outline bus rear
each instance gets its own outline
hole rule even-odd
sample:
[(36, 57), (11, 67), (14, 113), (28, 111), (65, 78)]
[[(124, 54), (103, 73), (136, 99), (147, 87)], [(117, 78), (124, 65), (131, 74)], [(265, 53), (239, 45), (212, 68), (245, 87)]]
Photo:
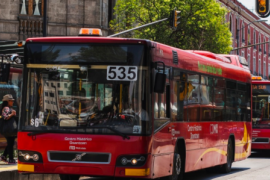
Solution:
[(253, 115), (252, 119), (253, 123), (252, 142), (252, 150), (259, 150), (270, 149), (270, 141), (269, 143), (270, 135), (270, 81), (264, 81), (257, 77), (253, 77), (257, 79), (258, 80), (253, 80), (252, 85), (252, 99)]
[(18, 136), (18, 168), (19, 172), (60, 174), (60, 179), (78, 179), (80, 175), (127, 177), (150, 177), (149, 169), (151, 165), (150, 144), (152, 129), (149, 109), (150, 95), (149, 64), (146, 60), (147, 54), (146, 47), (147, 41), (137, 40), (117, 39), (97, 37), (64, 37), (62, 38), (38, 38), (28, 39), (25, 46), (24, 74), (22, 108)]

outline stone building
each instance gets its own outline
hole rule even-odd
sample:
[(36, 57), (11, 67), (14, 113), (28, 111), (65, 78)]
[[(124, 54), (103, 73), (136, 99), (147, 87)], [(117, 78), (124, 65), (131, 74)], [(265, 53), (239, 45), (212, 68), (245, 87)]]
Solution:
[[(47, 0), (47, 36), (77, 36), (81, 27), (93, 27), (102, 29), (104, 37), (110, 33), (109, 26), (109, 22), (113, 17), (113, 9), (116, 0)], [(44, 0), (0, 0), (0, 54), (4, 54), (3, 50), (7, 49), (6, 47), (2, 47), (3, 45), (25, 40), (29, 37), (39, 37), (43, 35), (43, 24), (44, 4)], [(12, 53), (17, 51), (4, 51), (6, 53)]]
[[(233, 42), (232, 47), (235, 49), (240, 47), (244, 47), (241, 49), (232, 51), (231, 54), (237, 54), (246, 58), (249, 64), (251, 72), (255, 75), (262, 75), (265, 79), (269, 79), (270, 73), (270, 43), (260, 44), (260, 43), (269, 42), (270, 40), (270, 27), (269, 22), (257, 22), (261, 20), (258, 16), (248, 9), (246, 7), (236, 0), (219, 0), (223, 6), (224, 6), (230, 11), (226, 16), (226, 20), (229, 24), (232, 35)], [(253, 45), (255, 44), (259, 44), (261, 45)], [(245, 47), (249, 45), (251, 47)]]

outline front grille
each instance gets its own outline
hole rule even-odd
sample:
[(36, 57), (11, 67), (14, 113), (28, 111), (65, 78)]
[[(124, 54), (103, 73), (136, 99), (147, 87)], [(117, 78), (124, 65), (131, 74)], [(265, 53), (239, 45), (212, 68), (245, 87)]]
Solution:
[(269, 143), (269, 138), (252, 138), (252, 143)]
[(48, 152), (48, 157), (49, 161), (54, 162), (60, 162), (79, 163), (84, 163), (101, 164), (108, 164), (110, 163), (111, 155), (110, 153), (98, 153), (80, 152), (61, 152), (52, 151)]

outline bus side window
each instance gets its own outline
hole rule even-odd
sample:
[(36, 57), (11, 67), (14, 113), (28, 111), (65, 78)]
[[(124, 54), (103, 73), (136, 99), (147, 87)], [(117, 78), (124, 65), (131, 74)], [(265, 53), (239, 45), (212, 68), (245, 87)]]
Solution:
[(229, 121), (236, 121), (237, 101), (236, 83), (236, 82), (231, 81), (227, 81), (226, 84), (227, 89), (226, 90), (226, 120)]
[(247, 116), (246, 121), (250, 122), (251, 120), (251, 84), (247, 84), (246, 93), (246, 99), (247, 97), (246, 102), (246, 108), (247, 106), (246, 113), (246, 118)]
[(201, 102), (200, 93), (200, 84), (199, 86), (200, 80), (200, 76), (196, 74), (188, 74), (187, 79), (188, 95), (187, 99), (188, 107), (187, 105), (188, 117), (188, 121), (192, 121), (192, 122), (201, 120), (200, 119), (200, 100)]
[(172, 121), (187, 121), (187, 97), (188, 93), (187, 78), (187, 74), (180, 71), (181, 70), (175, 69), (174, 68), (172, 84), (173, 88), (173, 93), (171, 101), (171, 117)]
[(246, 95), (247, 97), (246, 88), (246, 84), (238, 83), (237, 86), (238, 91), (237, 92), (237, 121), (246, 121), (246, 108), (247, 110), (246, 103)]
[(200, 87), (201, 99), (201, 105), (200, 109), (201, 121), (212, 121), (213, 119), (213, 82), (214, 78), (209, 77), (205, 76), (201, 76), (201, 83)]

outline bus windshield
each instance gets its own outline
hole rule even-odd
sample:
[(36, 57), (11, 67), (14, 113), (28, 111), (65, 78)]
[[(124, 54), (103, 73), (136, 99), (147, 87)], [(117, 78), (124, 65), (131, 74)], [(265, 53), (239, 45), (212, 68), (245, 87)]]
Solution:
[[(54, 132), (77, 133), (110, 134), (117, 132), (124, 134), (146, 134), (150, 133), (150, 122), (147, 99), (149, 95), (146, 91), (149, 83), (148, 81), (147, 68), (144, 64), (143, 46), (141, 45), (134, 48), (122, 47), (131, 58), (119, 64), (119, 60), (113, 62), (113, 56), (102, 57), (105, 62), (110, 62), (110, 65), (98, 64), (86, 64), (82, 65), (70, 64), (58, 64), (54, 61), (50, 61), (50, 64), (27, 64), (27, 70), (28, 78), (26, 100), (25, 104), (26, 110), (23, 115), (21, 129), (33, 132)], [(36, 56), (35, 62), (39, 60)], [(63, 58), (66, 55), (62, 54)]]
[(253, 96), (252, 100), (253, 104), (253, 119), (252, 117), (253, 124), (253, 128), (269, 128), (270, 130), (270, 102), (269, 104), (270, 96), (270, 85), (264, 85), (266, 84), (260, 85), (255, 84), (257, 85), (252, 85), (253, 89)]

